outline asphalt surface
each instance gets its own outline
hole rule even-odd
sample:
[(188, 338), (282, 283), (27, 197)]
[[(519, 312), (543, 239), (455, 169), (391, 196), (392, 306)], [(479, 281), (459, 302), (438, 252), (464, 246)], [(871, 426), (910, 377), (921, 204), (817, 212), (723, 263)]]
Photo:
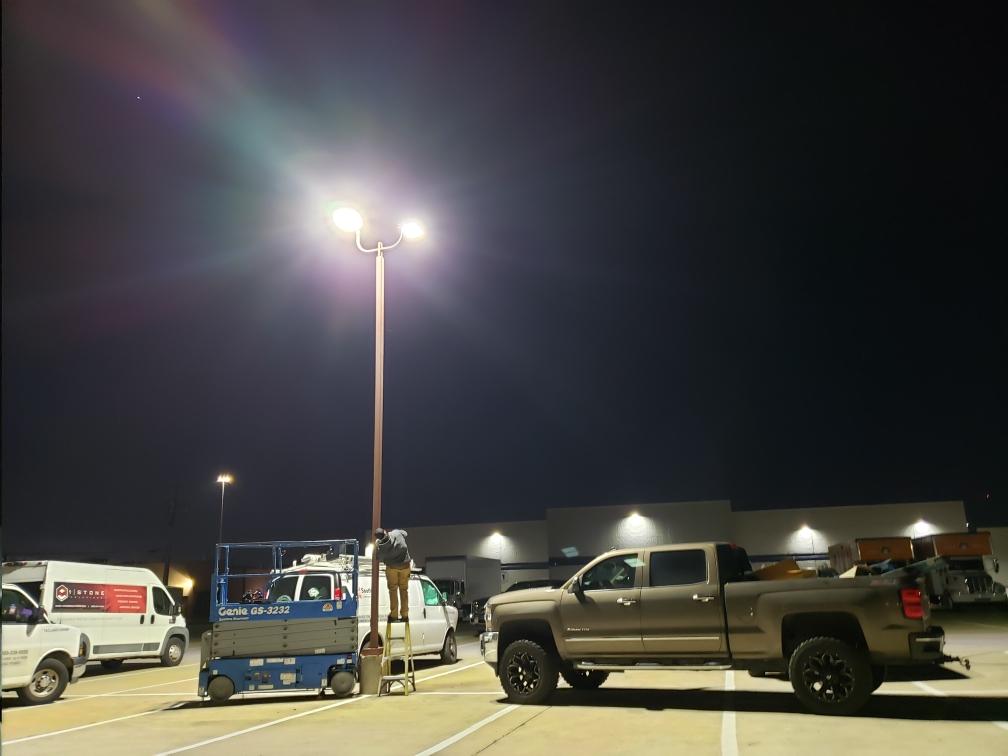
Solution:
[(197, 651), (189, 652), (179, 667), (169, 669), (147, 663), (129, 663), (114, 673), (95, 665), (56, 704), (26, 708), (10, 693), (3, 694), (3, 754), (102, 754), (237, 753), (472, 754), (638, 754), (644, 752), (735, 755), (794, 753), (832, 754), (969, 753), (973, 756), (1008, 753), (1008, 610), (935, 617), (947, 629), (947, 653), (970, 656), (973, 670), (950, 664), (911, 681), (910, 675), (892, 675), (857, 717), (836, 718), (811, 715), (802, 711), (785, 680), (751, 678), (744, 672), (640, 672), (612, 675), (598, 691), (582, 692), (561, 687), (548, 706), (508, 705), (492, 672), (481, 660), (474, 636), (460, 633), (460, 660), (452, 666), (418, 657), (418, 692), (407, 698), (357, 696), (345, 699), (295, 694), (237, 696), (221, 707), (204, 704), (196, 696)]

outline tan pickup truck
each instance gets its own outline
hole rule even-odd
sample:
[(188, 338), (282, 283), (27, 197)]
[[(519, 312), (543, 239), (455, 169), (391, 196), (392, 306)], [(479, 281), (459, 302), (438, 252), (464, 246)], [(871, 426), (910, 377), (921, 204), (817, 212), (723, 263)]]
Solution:
[(595, 558), (559, 588), (537, 589), (500, 594), (487, 601), (481, 647), (485, 661), (495, 670), (510, 701), (522, 703), (543, 703), (554, 693), (560, 675), (575, 689), (597, 689), (611, 673), (630, 670), (745, 669), (755, 676), (787, 673), (798, 698), (811, 711), (827, 714), (850, 714), (860, 709), (884, 680), (887, 665), (935, 664), (956, 660), (943, 654), (944, 630), (929, 625), (930, 607), (917, 582), (894, 583), (881, 577), (755, 580), (745, 550), (730, 544), (699, 543), (616, 550)]

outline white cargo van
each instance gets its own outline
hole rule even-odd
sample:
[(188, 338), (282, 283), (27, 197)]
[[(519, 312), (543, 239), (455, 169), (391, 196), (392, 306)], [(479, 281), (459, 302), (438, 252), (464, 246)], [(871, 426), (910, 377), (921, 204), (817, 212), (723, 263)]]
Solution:
[[(447, 602), (431, 579), (425, 575), (414, 572), (411, 576), (409, 587), (409, 614), (414, 655), (438, 654), (443, 662), (451, 664), (457, 660), (456, 631), (459, 611)], [(301, 564), (285, 569), (279, 577), (272, 579), (266, 595), (267, 602), (332, 598), (334, 589), (349, 592), (352, 588), (351, 575), (341, 557), (328, 562), (323, 555), (309, 554), (303, 557)], [(361, 558), (359, 577), (358, 635), (362, 648), (369, 644), (370, 624), (371, 568), (370, 559)], [(379, 642), (383, 644), (390, 600), (383, 566), (379, 575)], [(333, 573), (338, 573), (338, 578), (333, 581)]]
[(69, 682), (75, 682), (85, 670), (89, 647), (88, 637), (76, 627), (50, 623), (35, 601), (17, 586), (3, 583), (0, 604), (0, 617), (2, 621), (2, 664), (0, 670), (3, 690), (15, 690), (25, 704), (49, 703), (59, 698)]
[(180, 663), (190, 640), (185, 620), (166, 588), (153, 572), (146, 568), (56, 561), (3, 563), (3, 579), (5, 583), (16, 584), (35, 599), (45, 609), (51, 622), (71, 625), (79, 628), (91, 639), (90, 659), (101, 661), (106, 668), (115, 669), (127, 658), (159, 658), (165, 666), (174, 666)]

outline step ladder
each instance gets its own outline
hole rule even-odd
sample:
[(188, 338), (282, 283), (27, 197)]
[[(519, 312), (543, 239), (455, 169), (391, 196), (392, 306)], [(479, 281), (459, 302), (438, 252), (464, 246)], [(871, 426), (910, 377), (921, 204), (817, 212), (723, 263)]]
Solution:
[[(394, 684), (402, 685), (404, 695), (409, 695), (411, 690), (416, 691), (415, 674), (415, 666), (413, 656), (410, 626), (409, 622), (393, 621), (389, 620), (386, 624), (385, 643), (383, 647), (382, 664), (382, 674), (380, 682), (378, 695), (391, 694), (391, 689)], [(403, 672), (399, 674), (392, 674), (392, 663), (396, 660), (403, 660)], [(393, 625), (399, 625), (404, 628), (402, 636), (393, 636)]]

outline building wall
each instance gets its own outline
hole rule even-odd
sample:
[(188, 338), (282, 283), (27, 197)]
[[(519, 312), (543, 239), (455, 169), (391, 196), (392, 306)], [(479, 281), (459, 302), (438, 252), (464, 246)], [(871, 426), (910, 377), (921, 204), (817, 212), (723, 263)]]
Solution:
[[(703, 541), (730, 541), (746, 547), (756, 566), (791, 556), (807, 567), (825, 561), (829, 545), (864, 537), (898, 535), (919, 536), (934, 532), (965, 530), (966, 519), (962, 501), (745, 511), (733, 511), (728, 500), (547, 509), (545, 521), (524, 521), (407, 528), (411, 552), (417, 564), (422, 565), (428, 556), (474, 555), (501, 559), (504, 588), (517, 580), (547, 577), (565, 580), (589, 559), (612, 548)], [(1008, 562), (1008, 544), (1003, 545), (1002, 562)]]
[(522, 567), (545, 568), (548, 557), (546, 528), (544, 521), (514, 521), (510, 522), (484, 523), (425, 527), (406, 527), (407, 538), (412, 558), (421, 567), (429, 556), (446, 556), (467, 555), (499, 559), (504, 567), (512, 564), (517, 570)]
[(998, 558), (1000, 565), (1000, 570), (998, 574), (998, 582), (1008, 585), (1008, 527), (993, 527), (989, 528), (980, 528), (980, 530), (987, 530), (991, 533), (992, 547), (993, 554)]
[(734, 511), (729, 539), (744, 547), (759, 562), (774, 561), (777, 556), (792, 555), (824, 559), (830, 545), (850, 541), (858, 537), (895, 536), (919, 536), (931, 533), (964, 530), (966, 522), (962, 501), (939, 502), (745, 511)]

